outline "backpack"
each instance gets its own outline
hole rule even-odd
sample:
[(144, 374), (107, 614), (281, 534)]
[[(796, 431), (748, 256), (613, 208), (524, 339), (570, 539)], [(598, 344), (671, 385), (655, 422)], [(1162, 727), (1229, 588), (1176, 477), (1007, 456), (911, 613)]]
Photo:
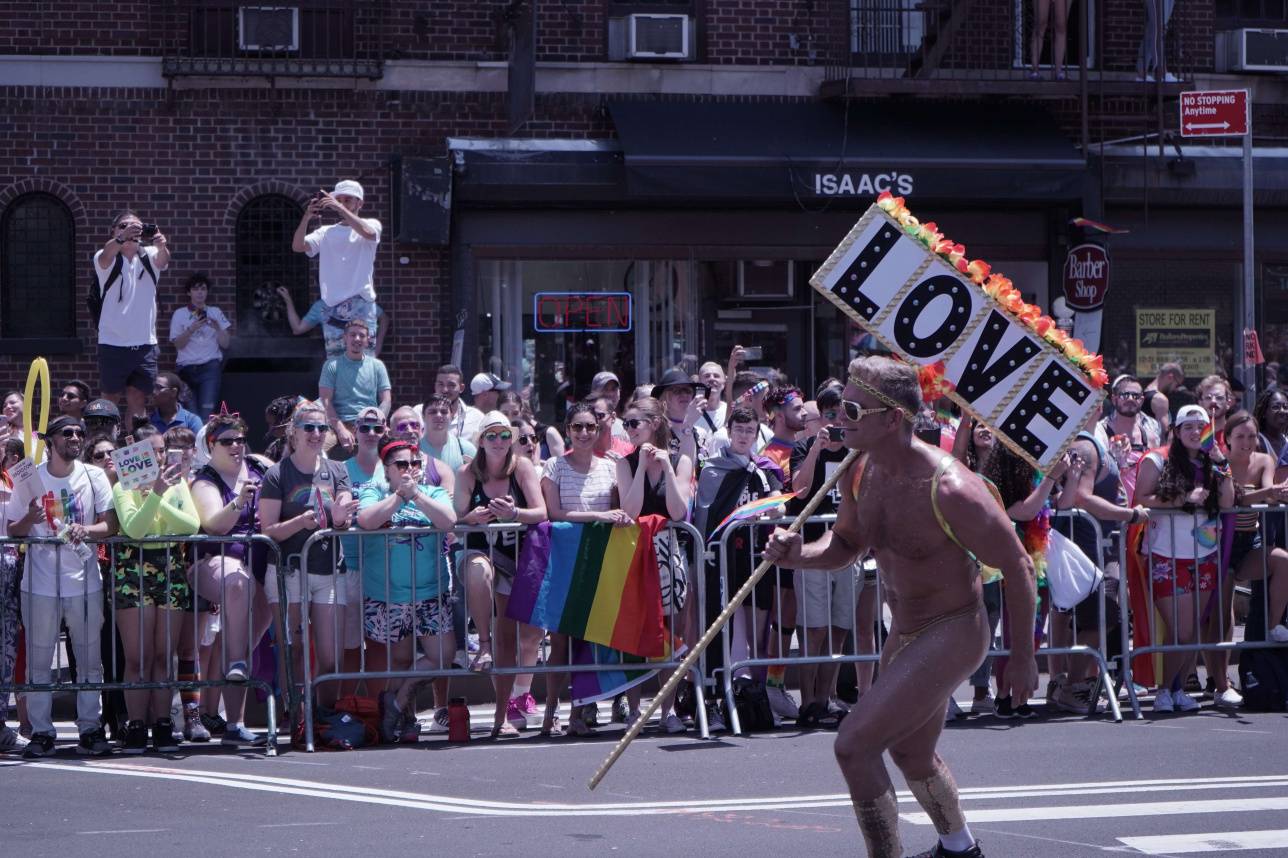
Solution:
[[(99, 325), (103, 308), (107, 294), (120, 278), (123, 268), (124, 258), (122, 254), (118, 253), (115, 258), (111, 269), (106, 280), (100, 289), (97, 272), (95, 271), (87, 294), (86, 305), (95, 327)], [(155, 286), (157, 283), (157, 277), (147, 252), (140, 252), (139, 256), (146, 274), (152, 278)], [(118, 301), (123, 300), (123, 296), (118, 293)]]
[(1288, 710), (1288, 649), (1281, 648), (1246, 649), (1239, 654), (1238, 672), (1244, 698), (1243, 707), (1246, 711), (1277, 712)]
[(741, 731), (745, 733), (773, 730), (776, 726), (773, 713), (770, 705), (766, 686), (763, 681), (747, 678), (735, 679), (734, 690), (734, 704), (738, 715)]
[(380, 744), (380, 712), (377, 700), (373, 698), (356, 695), (348, 695), (339, 699), (335, 705), (336, 712), (346, 714), (358, 720), (364, 725), (365, 733), (363, 745), (375, 745)]
[(352, 750), (363, 746), (366, 742), (367, 727), (363, 721), (345, 712), (336, 711), (325, 714), (319, 710), (317, 719), (314, 726), (314, 734), (315, 744), (319, 747), (332, 750)]

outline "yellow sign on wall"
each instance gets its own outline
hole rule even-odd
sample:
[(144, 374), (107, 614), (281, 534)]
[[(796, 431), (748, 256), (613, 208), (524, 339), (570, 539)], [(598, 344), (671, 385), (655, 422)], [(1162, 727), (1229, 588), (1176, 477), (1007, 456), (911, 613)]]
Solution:
[(1173, 362), (1181, 364), (1186, 378), (1200, 378), (1213, 372), (1216, 365), (1215, 320), (1216, 312), (1215, 308), (1144, 308), (1136, 310), (1136, 374), (1142, 378), (1152, 378), (1163, 363)]

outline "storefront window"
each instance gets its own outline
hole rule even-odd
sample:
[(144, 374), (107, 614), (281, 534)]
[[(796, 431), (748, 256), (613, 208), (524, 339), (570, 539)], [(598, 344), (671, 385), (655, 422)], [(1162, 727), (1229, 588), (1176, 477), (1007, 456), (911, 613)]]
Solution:
[(1271, 382), (1279, 383), (1281, 378), (1288, 381), (1288, 263), (1267, 264), (1262, 267), (1261, 290), (1261, 324), (1258, 332), (1260, 345), (1266, 362), (1258, 389), (1264, 391)]

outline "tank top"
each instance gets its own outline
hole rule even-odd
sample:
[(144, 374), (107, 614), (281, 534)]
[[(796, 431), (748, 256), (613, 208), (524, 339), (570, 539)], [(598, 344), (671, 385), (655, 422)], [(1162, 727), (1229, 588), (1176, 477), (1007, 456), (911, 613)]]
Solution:
[[(644, 484), (644, 496), (639, 515), (659, 515), (669, 519), (670, 515), (666, 500), (665, 475), (656, 483), (652, 482), (646, 473)], [(625, 457), (633, 476), (637, 472), (640, 466), (639, 459), (640, 455), (638, 449)], [(678, 455), (672, 453), (670, 458), (673, 466), (678, 462)]]
[[(224, 553), (244, 562), (249, 547), (251, 572), (259, 583), (264, 583), (268, 554), (266, 546), (260, 544), (238, 543), (222, 543)], [(228, 536), (244, 536), (260, 533), (258, 509), (259, 495), (257, 491), (250, 501), (242, 509)], [(236, 498), (234, 490), (211, 465), (207, 464), (198, 470), (192, 482), (204, 481), (213, 484), (225, 506)], [(248, 477), (258, 482), (263, 480), (265, 471), (249, 456), (246, 461)], [(199, 547), (197, 553), (198, 557), (216, 556), (220, 555), (220, 544)]]
[[(517, 549), (523, 534), (512, 530), (504, 530), (497, 534), (495, 544), (497, 553), (517, 562)], [(470, 496), (469, 509), (487, 506), (492, 499), (487, 494), (482, 480), (475, 479), (475, 484)], [(522, 508), (530, 505), (515, 475), (511, 474), (509, 478), (508, 493), (514, 500), (516, 508)], [(466, 546), (468, 550), (489, 551), (489, 534), (474, 532), (466, 535)]]
[[(1259, 528), (1260, 514), (1255, 511), (1237, 513), (1235, 517), (1235, 529), (1239, 532), (1256, 532)], [(1242, 488), (1245, 493), (1258, 490), (1259, 486), (1251, 484), (1245, 484)]]

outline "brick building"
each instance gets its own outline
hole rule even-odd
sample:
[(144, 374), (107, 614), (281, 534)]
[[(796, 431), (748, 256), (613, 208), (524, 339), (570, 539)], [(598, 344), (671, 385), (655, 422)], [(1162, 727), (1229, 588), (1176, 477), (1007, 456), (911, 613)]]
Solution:
[[(807, 278), (879, 190), (891, 188), (1049, 307), (1078, 214), (1132, 230), (1109, 241), (1113, 268), (1102, 346), (1111, 363), (1132, 367), (1138, 307), (1210, 308), (1222, 348), (1232, 343), (1241, 263), (1238, 162), (1226, 144), (1194, 146), (1174, 138), (1179, 90), (1250, 87), (1257, 142), (1257, 273), (1264, 346), (1273, 359), (1288, 351), (1288, 252), (1288, 171), (1273, 141), (1288, 132), (1287, 90), (1275, 74), (1229, 72), (1228, 35), (1246, 27), (1288, 26), (1282, 4), (1180, 0), (1162, 43), (1167, 76), (1141, 81), (1136, 70), (1144, 27), (1143, 0), (1074, 1), (1070, 16), (1067, 78), (1057, 81), (1044, 44), (1037, 81), (1029, 78), (1030, 2), (891, 0), (562, 0), (558, 2), (335, 0), (261, 7), (222, 0), (167, 0), (140, 17), (113, 19), (100, 4), (69, 0), (56, 4), (0, 2), (0, 125), (9, 144), (0, 155), (0, 388), (19, 387), (34, 354), (49, 358), (56, 383), (78, 376), (97, 388), (94, 333), (84, 307), (90, 260), (117, 209), (132, 208), (168, 233), (175, 259), (161, 284), (161, 340), (189, 272), (211, 274), (211, 298), (235, 323), (224, 390), (248, 414), (278, 392), (314, 390), (322, 350), (316, 337), (291, 338), (271, 290), (287, 285), (301, 309), (316, 298), (315, 264), (290, 252), (290, 235), (310, 194), (342, 177), (360, 178), (386, 231), (376, 262), (376, 290), (393, 323), (384, 349), (399, 401), (419, 402), (437, 365), (457, 354), (468, 374), (492, 365), (533, 390), (548, 415), (559, 365), (580, 390), (601, 365), (615, 366), (627, 386), (678, 362), (725, 356), (735, 341), (762, 345), (765, 364), (783, 366), (804, 385), (837, 371), (857, 335), (812, 297)], [(598, 294), (577, 304), (549, 293)], [(173, 365), (173, 348), (163, 345), (161, 366)]]

